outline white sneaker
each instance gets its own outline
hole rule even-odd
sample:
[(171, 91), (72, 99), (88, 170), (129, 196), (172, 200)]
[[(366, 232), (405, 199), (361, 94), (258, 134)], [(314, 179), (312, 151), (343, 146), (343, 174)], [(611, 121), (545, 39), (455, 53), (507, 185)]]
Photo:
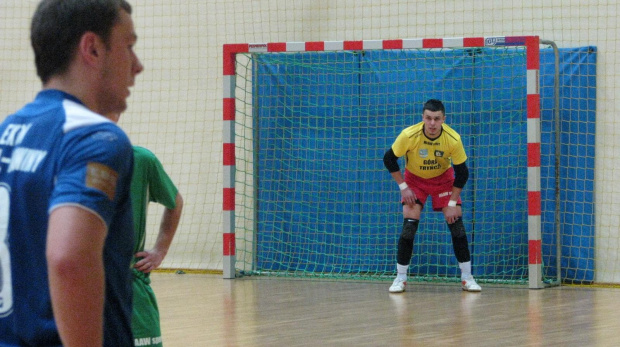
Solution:
[(475, 292), (479, 292), (481, 291), (481, 287), (477, 284), (473, 276), (470, 276), (467, 278), (462, 279), (461, 284), (462, 282), (462, 288), (464, 291)]
[(389, 289), (389, 292), (392, 293), (400, 293), (405, 291), (406, 284), (406, 280), (401, 279), (397, 277), (392, 284)]

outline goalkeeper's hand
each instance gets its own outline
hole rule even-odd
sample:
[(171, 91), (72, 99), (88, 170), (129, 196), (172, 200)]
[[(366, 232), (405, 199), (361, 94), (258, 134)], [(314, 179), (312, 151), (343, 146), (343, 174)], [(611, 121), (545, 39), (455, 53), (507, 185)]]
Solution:
[(416, 198), (417, 200), (415, 193), (408, 187), (405, 189), (401, 190), (402, 201), (411, 207), (415, 204)]
[(460, 207), (458, 206), (448, 206), (443, 209), (443, 213), (446, 221), (449, 225), (453, 223), (459, 218), (462, 216), (462, 211)]

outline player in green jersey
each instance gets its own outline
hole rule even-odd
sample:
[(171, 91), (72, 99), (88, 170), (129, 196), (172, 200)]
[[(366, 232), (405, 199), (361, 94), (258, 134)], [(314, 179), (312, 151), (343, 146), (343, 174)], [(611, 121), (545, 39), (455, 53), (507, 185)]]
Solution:
[[(134, 171), (131, 186), (131, 197), (133, 209), (135, 238), (133, 268), (133, 306), (132, 327), (136, 346), (162, 346), (159, 312), (155, 296), (150, 284), (150, 272), (158, 267), (162, 262), (168, 251), (180, 220), (183, 206), (183, 200), (180, 194), (158, 159), (150, 150), (134, 145)], [(147, 211), (149, 202), (159, 203), (165, 207), (161, 221), (158, 236), (152, 249), (145, 250), (146, 225)]]

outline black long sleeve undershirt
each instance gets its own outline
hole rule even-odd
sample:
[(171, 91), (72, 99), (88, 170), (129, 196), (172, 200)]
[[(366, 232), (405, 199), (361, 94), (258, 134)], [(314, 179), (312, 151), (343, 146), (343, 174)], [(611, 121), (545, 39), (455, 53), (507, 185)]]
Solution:
[(388, 170), (390, 173), (395, 172), (400, 170), (400, 168), (397, 161), (398, 160), (391, 147), (385, 154), (383, 158), (383, 161), (385, 166)]
[(455, 179), (453, 185), (455, 187), (460, 188), (462, 189), (465, 185), (468, 180), (469, 175), (469, 171), (467, 166), (465, 162), (461, 164), (457, 165), (453, 165), (453, 166), (455, 173)]

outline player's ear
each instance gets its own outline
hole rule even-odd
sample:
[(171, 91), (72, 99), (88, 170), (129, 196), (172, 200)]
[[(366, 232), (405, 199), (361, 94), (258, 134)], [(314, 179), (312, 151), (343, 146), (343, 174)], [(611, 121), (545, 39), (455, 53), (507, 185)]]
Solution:
[(100, 36), (92, 32), (85, 32), (82, 36), (78, 44), (77, 53), (79, 58), (85, 63), (90, 66), (94, 66), (98, 65), (99, 60), (102, 56), (103, 51), (106, 47), (103, 41)]

